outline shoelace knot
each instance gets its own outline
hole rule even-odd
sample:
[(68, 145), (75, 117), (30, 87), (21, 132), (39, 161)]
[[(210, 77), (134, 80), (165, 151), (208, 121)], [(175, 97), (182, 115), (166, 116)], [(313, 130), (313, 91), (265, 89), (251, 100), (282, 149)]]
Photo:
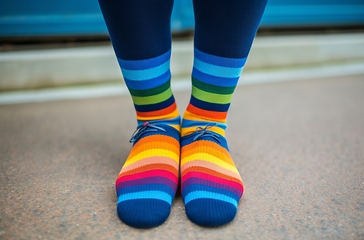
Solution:
[(134, 143), (139, 140), (142, 135), (148, 132), (154, 132), (161, 131), (166, 132), (166, 130), (165, 129), (161, 127), (151, 123), (147, 121), (143, 123), (144, 124), (137, 127), (137, 128), (132, 135), (129, 141), (130, 143)]
[(211, 123), (213, 124), (209, 124), (203, 127), (200, 126), (196, 128), (195, 133), (192, 134), (196, 134), (195, 135), (193, 140), (195, 141), (200, 138), (203, 137), (211, 137), (213, 138), (220, 143), (222, 142), (220, 140), (218, 134), (208, 129), (213, 127), (217, 124), (215, 123)]

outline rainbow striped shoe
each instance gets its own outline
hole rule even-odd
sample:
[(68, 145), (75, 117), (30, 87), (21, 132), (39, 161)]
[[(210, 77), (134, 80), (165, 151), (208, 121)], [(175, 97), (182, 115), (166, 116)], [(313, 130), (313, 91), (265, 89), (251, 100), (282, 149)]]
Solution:
[(175, 195), (178, 185), (178, 174), (180, 154), (180, 134), (177, 129), (167, 124), (159, 123), (162, 121), (149, 121), (139, 126), (130, 140), (133, 144), (131, 151), (116, 181), (116, 190), (118, 198), (117, 207), (117, 212), (120, 219), (125, 223), (131, 226), (139, 228), (149, 228), (157, 226), (165, 222), (169, 215), (171, 210), (171, 205)]
[[(225, 124), (218, 123), (190, 121), (184, 119), (182, 126), (181, 153), (181, 189), (187, 215), (190, 220), (198, 225), (207, 226), (218, 226), (223, 225), (233, 220), (237, 212), (238, 203), (243, 194), (244, 188), (240, 175), (231, 157), (224, 134)], [(197, 127), (191, 127), (196, 124), (202, 124)], [(191, 128), (196, 131), (190, 131)]]

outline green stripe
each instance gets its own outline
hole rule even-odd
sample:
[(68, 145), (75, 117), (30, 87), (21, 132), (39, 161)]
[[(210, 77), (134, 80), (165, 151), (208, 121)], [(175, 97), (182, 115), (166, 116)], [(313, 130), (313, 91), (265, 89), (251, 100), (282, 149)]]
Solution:
[(162, 102), (168, 99), (172, 96), (172, 93), (171, 88), (168, 88), (167, 90), (159, 94), (151, 96), (142, 97), (136, 96), (132, 96), (132, 97), (134, 104), (139, 105), (148, 105)]
[(170, 80), (168, 80), (168, 81), (161, 85), (154, 88), (149, 89), (145, 90), (137, 90), (129, 88), (129, 91), (131, 95), (139, 97), (143, 97), (156, 95), (161, 93), (167, 90), (170, 86)]
[(192, 95), (196, 98), (200, 100), (212, 103), (225, 104), (227, 104), (231, 102), (232, 94), (219, 94), (207, 92), (199, 89), (194, 86), (192, 88)]
[(196, 78), (192, 77), (192, 85), (198, 88), (211, 93), (224, 94), (232, 94), (234, 91), (236, 87), (235, 86), (231, 87), (223, 87), (209, 84), (202, 82)]

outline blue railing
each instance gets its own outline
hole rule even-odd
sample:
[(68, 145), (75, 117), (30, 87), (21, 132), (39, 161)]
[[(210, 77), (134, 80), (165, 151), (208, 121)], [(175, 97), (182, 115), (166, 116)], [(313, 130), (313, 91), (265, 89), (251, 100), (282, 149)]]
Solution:
[[(94, 36), (107, 34), (107, 30), (100, 12), (97, 0), (49, 0), (45, 1), (35, 0), (0, 0), (0, 36), (7, 37), (47, 36), (78, 35)], [(260, 25), (268, 28), (271, 27), (331, 26), (339, 26), (364, 25), (364, 0), (270, 0), (267, 7)], [(192, 0), (175, 0), (175, 5), (172, 17), (172, 30), (176, 32), (185, 30), (192, 29), (194, 24), (192, 4)]]

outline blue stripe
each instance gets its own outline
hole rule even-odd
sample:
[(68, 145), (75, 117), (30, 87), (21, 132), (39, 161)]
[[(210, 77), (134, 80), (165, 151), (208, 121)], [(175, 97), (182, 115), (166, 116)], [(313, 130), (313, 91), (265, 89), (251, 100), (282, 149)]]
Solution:
[(192, 75), (200, 81), (206, 83), (213, 85), (224, 87), (232, 87), (237, 85), (239, 78), (239, 77), (230, 78), (218, 77), (207, 74), (202, 72), (195, 68), (193, 68)]
[(123, 60), (119, 58), (117, 59), (121, 68), (123, 69), (134, 70), (140, 70), (152, 68), (156, 67), (166, 62), (170, 59), (171, 54), (171, 50), (169, 50), (169, 51), (159, 56), (153, 58), (140, 60)]
[(171, 206), (172, 201), (172, 197), (168, 194), (164, 192), (160, 191), (147, 191), (143, 192), (140, 192), (124, 194), (119, 196), (118, 199), (118, 204), (121, 202), (129, 200), (140, 199), (155, 199), (164, 201), (170, 204)]
[(236, 207), (237, 207), (237, 201), (234, 199), (225, 195), (213, 192), (203, 191), (196, 191), (188, 194), (184, 199), (185, 206), (187, 204), (191, 201), (198, 199), (213, 199), (223, 201), (229, 203), (230, 203)]
[[(142, 135), (143, 138), (148, 136), (157, 135), (163, 135), (174, 138), (175, 139), (178, 141), (180, 141), (180, 132), (176, 129), (167, 125), (159, 125), (159, 127), (161, 127), (166, 131), (159, 131), (153, 132), (155, 131), (148, 132), (144, 132)], [(153, 123), (153, 121), (148, 121), (151, 123)], [(161, 122), (159, 121), (154, 121), (159, 123)], [(134, 145), (137, 143), (135, 142), (132, 144)]]
[(196, 58), (194, 60), (194, 68), (198, 69), (200, 71), (210, 75), (218, 77), (231, 78), (235, 78), (240, 76), (242, 71), (242, 67), (234, 68), (228, 67), (224, 67), (211, 64), (201, 61)]
[(211, 192), (220, 194), (234, 199), (238, 202), (240, 198), (239, 196), (235, 194), (235, 193), (223, 188), (212, 187), (207, 185), (197, 184), (191, 184), (184, 188), (182, 194), (183, 196), (187, 196), (190, 193), (198, 191)]
[(229, 108), (230, 104), (231, 103), (225, 104), (220, 104), (207, 102), (200, 100), (196, 98), (192, 95), (190, 100), (190, 104), (191, 104), (196, 107), (206, 110), (220, 112), (227, 112)]
[(136, 105), (134, 104), (136, 111), (141, 112), (147, 112), (160, 110), (168, 107), (172, 105), (175, 101), (173, 94), (171, 97), (164, 101), (159, 103), (146, 105)]
[(177, 189), (177, 184), (173, 181), (167, 178), (159, 176), (153, 176), (155, 177), (150, 177), (133, 180), (128, 181), (120, 182), (116, 186), (116, 192), (117, 192), (122, 188), (130, 187), (144, 184), (147, 182), (151, 184), (153, 183), (156, 184), (163, 184), (168, 186), (173, 189)]
[(204, 62), (219, 66), (231, 67), (232, 68), (240, 68), (244, 66), (246, 62), (247, 58), (229, 58), (221, 57), (213, 55), (208, 54), (201, 51), (196, 48), (194, 48), (194, 57)]
[[(203, 121), (189, 120), (183, 119), (182, 126), (184, 128), (191, 127), (206, 126), (212, 123), (213, 122)], [(227, 126), (227, 124), (221, 123), (216, 122), (216, 126), (222, 129), (226, 130)]]
[(121, 188), (117, 193), (118, 197), (119, 196), (123, 194), (127, 194), (132, 193), (149, 191), (151, 190), (160, 191), (164, 192), (168, 194), (173, 198), (176, 192), (167, 185), (163, 184), (145, 184), (148, 182), (144, 182), (144, 184), (127, 187)]
[(169, 72), (170, 66), (170, 62), (168, 59), (168, 61), (158, 66), (152, 68), (141, 70), (135, 70), (121, 69), (122, 71), (123, 77), (131, 81), (142, 81), (151, 79), (162, 75), (166, 73), (164, 72)]
[[(194, 177), (190, 177), (192, 178), (189, 178), (183, 182), (184, 187), (194, 184), (198, 183), (207, 186), (211, 186), (217, 188), (222, 188), (234, 193), (235, 193), (235, 195), (239, 196), (239, 198), (241, 197), (243, 193), (238, 189), (234, 187), (214, 182), (205, 179)], [(184, 189), (181, 190), (184, 191)]]
[(127, 86), (129, 88), (136, 90), (145, 90), (157, 87), (164, 84), (166, 82), (170, 80), (171, 76), (171, 74), (169, 70), (162, 75), (155, 78), (143, 81), (133, 81), (129, 79), (125, 78), (124, 79)]

